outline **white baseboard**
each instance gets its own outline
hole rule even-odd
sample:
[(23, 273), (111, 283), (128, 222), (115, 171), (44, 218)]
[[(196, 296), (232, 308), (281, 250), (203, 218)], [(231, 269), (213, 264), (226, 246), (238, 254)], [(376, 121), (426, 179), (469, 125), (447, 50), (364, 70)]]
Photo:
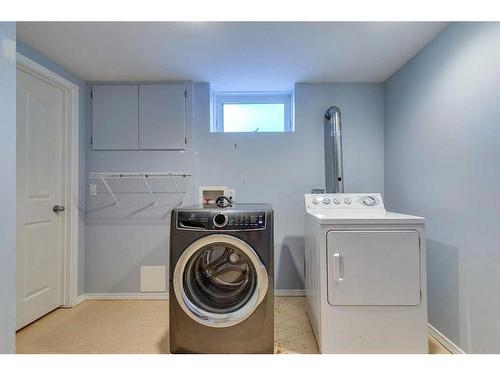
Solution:
[(301, 289), (279, 289), (281, 290), (275, 289), (274, 291), (274, 295), (278, 297), (290, 297), (305, 296), (305, 290)]
[(73, 306), (70, 307), (75, 307), (82, 303), (86, 299), (86, 295), (84, 294), (80, 294), (82, 295), (77, 296), (76, 300), (74, 302)]
[(428, 324), (428, 333), (433, 337), (442, 345), (449, 351), (454, 354), (465, 354), (465, 352), (449, 339), (443, 334), (430, 324)]
[[(164, 292), (162, 293), (88, 293), (78, 296), (75, 306), (86, 300), (130, 300), (134, 299), (143, 300), (164, 300), (168, 299), (168, 292)], [(298, 289), (286, 290), (275, 290), (274, 295), (278, 297), (290, 297), (305, 296), (305, 290)]]
[(158, 293), (153, 293), (86, 293), (84, 296), (84, 300), (144, 300), (168, 300), (168, 292), (162, 292)]

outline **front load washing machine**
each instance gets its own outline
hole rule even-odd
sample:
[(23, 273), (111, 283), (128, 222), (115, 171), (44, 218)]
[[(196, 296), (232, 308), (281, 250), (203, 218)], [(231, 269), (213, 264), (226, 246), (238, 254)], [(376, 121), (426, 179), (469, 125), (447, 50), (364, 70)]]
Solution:
[(270, 205), (258, 204), (233, 204), (233, 206), (222, 208), (215, 205), (205, 205), (177, 208), (172, 211), (171, 222), (169, 294), (170, 349), (171, 353), (273, 353), (274, 349), (273, 243), (273, 211)]

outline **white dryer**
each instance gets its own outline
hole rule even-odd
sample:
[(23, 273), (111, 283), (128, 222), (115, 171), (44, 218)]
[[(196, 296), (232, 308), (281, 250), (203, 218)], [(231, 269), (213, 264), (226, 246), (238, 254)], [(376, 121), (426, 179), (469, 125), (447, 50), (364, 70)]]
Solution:
[(426, 262), (424, 227), (424, 218), (394, 213), (386, 211), (380, 194), (306, 194), (306, 237), (305, 274), (307, 301), (307, 312), (321, 353), (428, 353), (427, 326)]

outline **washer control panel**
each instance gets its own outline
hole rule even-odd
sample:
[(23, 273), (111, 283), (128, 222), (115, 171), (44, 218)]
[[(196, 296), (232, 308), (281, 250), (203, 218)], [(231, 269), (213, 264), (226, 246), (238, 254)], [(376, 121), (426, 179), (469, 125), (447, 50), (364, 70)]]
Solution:
[(251, 230), (266, 229), (266, 212), (240, 212), (224, 211), (203, 211), (179, 212), (177, 218), (177, 224), (178, 228), (193, 229), (218, 230)]
[[(236, 212), (232, 212), (225, 214), (227, 217), (227, 222), (223, 228), (223, 229), (228, 230), (255, 229), (265, 229), (266, 225), (266, 212), (244, 212), (240, 213)], [(214, 214), (214, 220), (220, 215), (221, 214)]]
[(349, 193), (345, 193), (341, 194), (305, 194), (305, 203), (307, 209), (384, 209), (382, 198), (380, 193), (357, 193), (353, 194)]

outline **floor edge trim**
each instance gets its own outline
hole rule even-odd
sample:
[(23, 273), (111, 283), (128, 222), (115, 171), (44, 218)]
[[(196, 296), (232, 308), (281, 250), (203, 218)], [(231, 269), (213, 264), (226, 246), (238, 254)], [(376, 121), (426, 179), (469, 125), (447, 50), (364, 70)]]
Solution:
[(168, 292), (161, 292), (159, 293), (87, 293), (81, 296), (82, 300), (135, 300), (168, 300)]
[(452, 341), (443, 334), (429, 323), (428, 324), (428, 333), (435, 339), (444, 347), (453, 354), (467, 354)]

